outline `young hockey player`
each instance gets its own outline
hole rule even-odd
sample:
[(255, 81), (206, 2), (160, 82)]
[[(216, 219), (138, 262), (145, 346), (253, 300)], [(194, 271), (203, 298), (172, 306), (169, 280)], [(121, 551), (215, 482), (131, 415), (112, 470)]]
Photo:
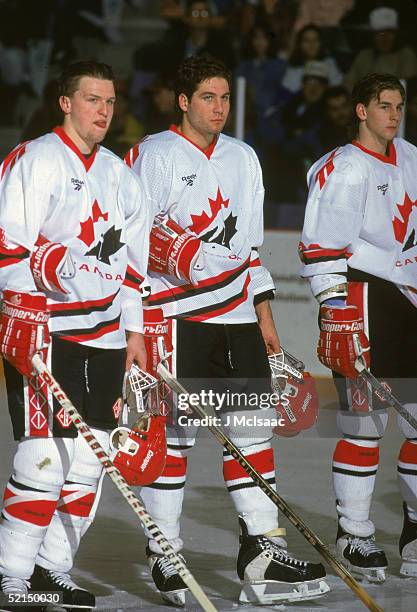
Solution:
[[(195, 391), (214, 386), (223, 390), (270, 391), (270, 370), (267, 353), (279, 353), (280, 346), (269, 303), (274, 291), (272, 278), (260, 261), (257, 249), (263, 241), (263, 204), (264, 190), (259, 160), (251, 147), (222, 133), (230, 110), (230, 72), (222, 63), (208, 56), (187, 58), (178, 70), (175, 87), (176, 101), (182, 119), (168, 130), (148, 137), (130, 150), (125, 160), (139, 176), (149, 199), (153, 202), (154, 225), (151, 235), (149, 272), (151, 287), (147, 313), (150, 321), (144, 332), (150, 347), (148, 361), (154, 365), (158, 359), (157, 350), (158, 335), (164, 334), (166, 346), (173, 346), (172, 371)], [(278, 528), (277, 509), (244, 471), (230, 454), (225, 453), (223, 475), (239, 518), (241, 532), (237, 568), (239, 577), (244, 584), (241, 600), (265, 602), (267, 583), (270, 589), (269, 601), (301, 600), (315, 597), (328, 590), (323, 565), (296, 560), (287, 551), (282, 529)], [(168, 429), (168, 455), (165, 470), (157, 481), (140, 492), (148, 510), (177, 551), (181, 550), (180, 523), (186, 476), (187, 456), (195, 441), (197, 426), (181, 426), (179, 417)], [(234, 424), (226, 429), (228, 435), (270, 484), (275, 485), (274, 459), (271, 445), (272, 427), (267, 425), (257, 427)], [(170, 562), (162, 556), (157, 543), (150, 538), (147, 553), (154, 582), (164, 598), (179, 605), (184, 605), (186, 586)]]
[[(363, 352), (363, 358), (375, 376), (387, 380), (393, 391), (411, 414), (417, 417), (417, 346), (415, 335), (417, 328), (417, 185), (416, 180), (417, 148), (396, 136), (403, 113), (405, 93), (400, 81), (390, 74), (369, 74), (357, 83), (352, 91), (353, 123), (353, 141), (325, 155), (313, 165), (308, 174), (309, 192), (300, 252), (303, 263), (302, 275), (310, 280), (312, 291), (320, 305), (320, 335), (318, 354), (320, 361), (333, 370), (340, 398), (337, 421), (344, 438), (337, 443), (333, 458), (333, 478), (338, 518), (337, 549), (340, 556), (352, 570), (375, 581), (384, 581), (387, 562), (386, 555), (374, 539), (375, 527), (370, 518), (370, 508), (378, 465), (379, 443), (387, 423), (387, 410), (360, 377), (354, 365), (360, 351), (356, 343), (359, 339)], [(399, 415), (398, 423), (406, 439), (401, 448), (398, 461), (399, 486), (403, 498), (404, 524), (399, 544), (402, 559), (401, 574), (417, 576), (417, 432)]]
[(149, 237), (148, 209), (139, 180), (115, 154), (99, 146), (110, 126), (115, 100), (114, 77), (110, 66), (94, 62), (79, 62), (68, 67), (62, 75), (59, 103), (63, 114), (63, 124), (52, 132), (15, 148), (0, 166), (0, 284), (3, 298), (0, 333), (0, 345), (4, 363), (9, 409), (17, 445), (12, 475), (6, 486), (0, 526), (0, 585), (4, 599), (15, 593), (25, 596), (30, 588), (39, 591), (62, 591), (64, 607), (81, 609), (94, 607), (95, 595), (75, 585), (69, 574), (82, 536), (94, 518), (93, 507), (102, 470), (101, 465), (50, 393), (40, 377), (34, 375), (31, 360), (36, 351), (40, 353), (103, 447), (108, 448), (108, 432), (117, 422), (121, 408), (121, 390), (125, 370), (136, 360), (142, 368), (146, 367), (140, 286), (146, 272)]

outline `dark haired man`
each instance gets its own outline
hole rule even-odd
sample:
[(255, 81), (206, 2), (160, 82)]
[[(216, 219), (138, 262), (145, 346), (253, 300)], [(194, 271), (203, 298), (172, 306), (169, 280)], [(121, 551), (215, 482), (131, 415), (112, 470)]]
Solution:
[[(244, 394), (270, 390), (270, 372), (267, 354), (279, 352), (280, 346), (269, 303), (274, 287), (271, 276), (261, 264), (257, 250), (263, 239), (263, 219), (262, 210), (264, 191), (259, 162), (251, 146), (221, 133), (230, 110), (230, 71), (220, 62), (208, 56), (189, 57), (179, 68), (175, 85), (176, 100), (181, 116), (180, 122), (166, 131), (148, 137), (128, 153), (126, 161), (140, 177), (148, 198), (154, 203), (155, 225), (151, 233), (149, 273), (151, 284), (151, 295), (148, 300), (150, 321), (161, 323), (167, 343), (173, 345), (172, 371), (196, 392), (207, 389), (240, 391)], [(240, 516), (241, 535), (237, 574), (248, 588), (241, 594), (241, 599), (262, 602), (267, 581), (271, 582), (270, 601), (311, 598), (329, 590), (322, 578), (325, 574), (323, 565), (294, 560), (287, 552), (282, 529), (278, 528), (277, 509), (241, 468), (231, 454), (225, 453), (223, 475), (234, 505)], [(150, 513), (177, 550), (181, 550), (180, 523), (186, 476), (187, 455), (194, 444), (197, 428), (179, 419), (168, 428), (168, 454), (166, 467), (162, 475), (153, 485), (142, 489), (141, 495)], [(269, 483), (275, 484), (274, 460), (271, 444), (272, 428), (267, 425), (256, 427), (236, 424), (235, 419), (226, 432)], [(186, 587), (173, 566), (163, 557), (157, 543), (151, 537), (147, 551), (154, 581), (164, 599), (184, 606)], [(150, 360), (154, 363), (158, 337), (150, 337)]]
[(18, 443), (13, 465), (13, 473), (6, 487), (0, 526), (0, 581), (2, 594), (6, 597), (14, 593), (24, 595), (28, 589), (63, 592), (63, 606), (79, 608), (94, 608), (94, 595), (74, 584), (69, 575), (81, 538), (93, 520), (97, 502), (96, 495), (102, 471), (101, 465), (51, 396), (41, 379), (34, 375), (31, 362), (34, 353), (39, 351), (104, 448), (108, 448), (108, 432), (119, 419), (123, 374), (136, 359), (141, 367), (146, 367), (139, 285), (146, 272), (148, 249), (148, 215), (141, 186), (135, 175), (114, 154), (98, 145), (105, 136), (112, 118), (115, 97), (113, 72), (109, 66), (93, 62), (80, 62), (69, 67), (62, 76), (59, 102), (64, 122), (52, 132), (15, 148), (0, 166), (0, 203), (1, 253), (0, 284), (3, 300), (0, 333), (0, 345), (4, 363), (9, 407), (15, 438)]
[[(370, 508), (378, 465), (379, 443), (387, 423), (386, 409), (357, 373), (354, 364), (360, 352), (357, 341), (361, 343), (365, 362), (375, 375), (388, 381), (394, 392), (410, 413), (417, 417), (417, 344), (415, 338), (417, 326), (417, 187), (415, 176), (417, 165), (417, 148), (396, 136), (402, 116), (405, 93), (400, 81), (392, 75), (372, 73), (357, 82), (352, 93), (352, 142), (325, 155), (313, 165), (308, 174), (309, 193), (300, 252), (303, 263), (302, 275), (310, 280), (312, 291), (320, 305), (320, 335), (318, 355), (322, 363), (333, 370), (340, 399), (337, 421), (344, 438), (337, 443), (333, 458), (333, 477), (338, 517), (337, 549), (339, 554), (352, 570), (377, 581), (384, 581), (387, 558), (374, 539), (375, 526), (370, 519)], [(400, 416), (397, 422), (406, 439), (401, 448), (398, 463), (399, 485), (403, 500), (404, 524), (400, 540), (401, 574), (417, 576), (417, 432)]]

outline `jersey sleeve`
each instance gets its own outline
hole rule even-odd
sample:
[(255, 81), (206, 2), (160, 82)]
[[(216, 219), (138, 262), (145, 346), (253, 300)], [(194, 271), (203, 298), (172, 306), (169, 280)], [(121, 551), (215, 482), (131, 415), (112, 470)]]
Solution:
[(25, 292), (37, 290), (29, 266), (31, 252), (38, 237), (40, 228), (46, 216), (51, 196), (49, 187), (53, 170), (47, 159), (39, 158), (34, 152), (26, 153), (26, 147), (24, 142), (13, 150), (0, 167), (0, 289), (10, 288)]
[(127, 243), (127, 256), (128, 262), (125, 277), (121, 289), (121, 298), (123, 322), (126, 330), (143, 333), (143, 322), (142, 299), (143, 288), (148, 284), (146, 276), (149, 250), (150, 216), (149, 211), (150, 205), (139, 179), (127, 168), (122, 180), (121, 195), (125, 216)]
[(309, 192), (301, 241), (299, 247), (299, 253), (302, 263), (301, 276), (309, 279), (315, 296), (326, 289), (346, 280), (344, 275), (347, 271), (347, 263), (351, 253), (351, 247), (359, 235), (363, 221), (367, 184), (366, 178), (360, 168), (348, 159), (338, 159), (336, 150), (313, 166), (308, 175)]
[(253, 152), (250, 159), (251, 171), (253, 174), (254, 195), (253, 193), (253, 206), (250, 224), (251, 255), (250, 262), (250, 273), (255, 297), (266, 292), (275, 291), (275, 285), (271, 275), (267, 269), (263, 266), (257, 249), (262, 245), (264, 236), (264, 226), (263, 213), (264, 195), (265, 193), (262, 176), (262, 172), (257, 155)]

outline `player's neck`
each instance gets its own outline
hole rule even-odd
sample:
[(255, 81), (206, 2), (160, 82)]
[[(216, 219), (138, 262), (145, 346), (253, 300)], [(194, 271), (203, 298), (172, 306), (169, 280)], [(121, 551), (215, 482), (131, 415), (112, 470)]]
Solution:
[(387, 156), (389, 155), (389, 146), (392, 141), (381, 137), (374, 133), (369, 131), (360, 131), (356, 141), (365, 148), (371, 151), (380, 155)]
[(64, 121), (62, 128), (67, 135), (77, 147), (83, 155), (87, 155), (91, 154), (95, 147), (95, 143), (88, 142), (81, 137), (75, 129), (70, 123)]
[(184, 118), (180, 124), (177, 127), (178, 130), (182, 135), (204, 151), (206, 151), (212, 144), (216, 136), (212, 134), (204, 134), (198, 131)]

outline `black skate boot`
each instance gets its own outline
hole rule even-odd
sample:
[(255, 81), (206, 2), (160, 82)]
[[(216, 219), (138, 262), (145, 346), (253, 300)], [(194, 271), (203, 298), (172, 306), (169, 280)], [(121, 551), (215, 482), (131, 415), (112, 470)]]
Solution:
[(362, 537), (347, 533), (339, 525), (337, 535), (336, 544), (337, 554), (348, 570), (362, 578), (366, 578), (371, 582), (385, 582), (385, 570), (388, 565), (387, 559), (383, 550), (376, 544), (374, 536)]
[[(162, 554), (152, 551), (148, 545), (145, 552), (147, 556), (152, 578), (164, 601), (171, 604), (182, 607), (185, 606), (188, 589), (175, 567), (169, 559)], [(177, 553), (181, 560), (185, 565), (185, 560), (181, 554)]]
[(249, 535), (246, 524), (243, 518), (239, 516), (240, 534), (240, 546), (237, 563), (237, 571), (243, 587), (238, 601), (242, 603), (256, 603), (261, 605), (307, 600), (317, 598), (329, 591), (329, 587), (323, 578), (327, 575), (321, 562), (316, 564), (305, 561), (301, 561), (292, 557), (285, 548), (264, 535)]
[[(20, 597), (25, 597), (29, 592), (29, 581), (18, 578), (0, 575), (0, 612), (16, 611), (15, 612), (29, 611), (30, 608), (16, 605)], [(8, 605), (9, 603), (14, 605)]]
[(90, 610), (95, 608), (95, 596), (91, 593), (75, 584), (68, 573), (65, 573), (46, 569), (36, 565), (31, 579), (31, 588), (35, 591), (63, 592), (62, 608), (69, 610)]
[(406, 503), (403, 503), (404, 520), (403, 527), (399, 542), (399, 550), (403, 561), (400, 570), (401, 575), (417, 577), (417, 522), (410, 520), (407, 509)]

